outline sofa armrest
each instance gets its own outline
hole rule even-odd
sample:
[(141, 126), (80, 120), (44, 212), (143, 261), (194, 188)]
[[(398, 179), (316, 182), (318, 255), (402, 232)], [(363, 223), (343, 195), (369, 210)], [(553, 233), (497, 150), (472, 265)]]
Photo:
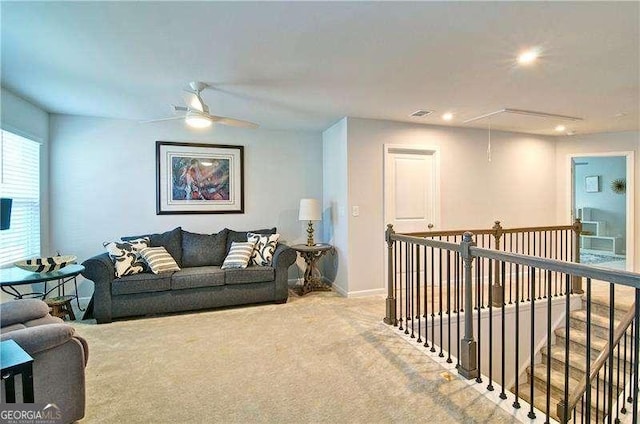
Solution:
[(274, 252), (272, 263), (274, 268), (281, 268), (288, 269), (296, 260), (297, 255), (295, 251), (288, 246), (283, 244), (279, 243), (276, 248)]
[(94, 316), (99, 323), (111, 322), (112, 318), (111, 297), (111, 285), (115, 277), (115, 268), (108, 254), (104, 253), (85, 260), (82, 265), (86, 268), (82, 273), (84, 277), (94, 282), (94, 293), (93, 297), (94, 303)]
[(26, 352), (32, 356), (43, 351), (54, 348), (64, 343), (73, 337), (75, 331), (73, 327), (67, 324), (50, 324), (26, 328), (1, 334), (0, 339), (3, 341), (12, 339), (22, 347)]
[(2, 328), (15, 324), (22, 323), (44, 317), (49, 314), (49, 308), (46, 303), (38, 299), (21, 299), (5, 302), (0, 305), (1, 321)]

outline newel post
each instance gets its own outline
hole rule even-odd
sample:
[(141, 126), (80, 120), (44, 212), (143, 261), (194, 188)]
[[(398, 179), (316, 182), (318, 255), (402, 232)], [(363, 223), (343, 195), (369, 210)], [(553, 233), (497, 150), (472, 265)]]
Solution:
[(460, 367), (458, 368), (459, 374), (468, 379), (476, 378), (479, 374), (479, 370), (477, 360), (477, 343), (474, 339), (473, 328), (473, 302), (472, 293), (473, 289), (472, 278), (472, 268), (473, 258), (471, 255), (470, 248), (475, 245), (472, 238), (472, 233), (466, 231), (463, 236), (463, 240), (461, 244), (461, 253), (464, 263), (464, 321), (465, 325), (464, 336), (461, 341), (460, 352)]
[[(582, 232), (582, 223), (580, 218), (576, 218), (573, 224), (572, 228), (574, 239), (574, 247), (575, 245), (573, 261), (575, 263), (580, 263), (580, 236)], [(578, 276), (572, 276), (572, 290), (573, 294), (583, 294), (584, 292), (582, 285), (582, 278)]]
[[(493, 306), (501, 307), (504, 303), (503, 294), (503, 290), (502, 286), (500, 268), (497, 264), (494, 268), (494, 284), (491, 289), (492, 289), (492, 302)], [(493, 232), (493, 236), (495, 240), (495, 250), (500, 250), (501, 244), (501, 238), (504, 233), (500, 221), (496, 221), (492, 228)]]
[(392, 236), (395, 232), (392, 224), (388, 224), (385, 233), (385, 237), (387, 245), (387, 256), (388, 260), (387, 269), (387, 287), (388, 289), (386, 303), (386, 315), (384, 319), (384, 323), (391, 325), (397, 325), (396, 310), (396, 301), (394, 297), (394, 282), (393, 255), (394, 241), (392, 240)]

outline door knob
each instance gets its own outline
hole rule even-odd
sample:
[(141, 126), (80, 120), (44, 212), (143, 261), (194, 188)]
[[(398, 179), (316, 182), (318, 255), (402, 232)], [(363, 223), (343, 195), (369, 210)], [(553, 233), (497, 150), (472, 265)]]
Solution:
[(428, 229), (430, 230), (435, 226), (431, 223), (428, 224)]

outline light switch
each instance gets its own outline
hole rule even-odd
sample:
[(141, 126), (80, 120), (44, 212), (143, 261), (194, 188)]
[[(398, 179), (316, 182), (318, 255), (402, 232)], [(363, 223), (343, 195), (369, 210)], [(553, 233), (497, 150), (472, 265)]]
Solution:
[(359, 206), (353, 206), (352, 209), (352, 216), (355, 217), (359, 216), (360, 212)]

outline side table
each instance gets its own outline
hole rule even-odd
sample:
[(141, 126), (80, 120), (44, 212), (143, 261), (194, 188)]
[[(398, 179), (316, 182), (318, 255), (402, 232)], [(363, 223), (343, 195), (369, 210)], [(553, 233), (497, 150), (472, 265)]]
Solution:
[(331, 291), (331, 286), (324, 283), (321, 278), (317, 277), (316, 274), (320, 274), (317, 265), (318, 260), (327, 253), (334, 253), (335, 251), (334, 247), (328, 244), (317, 244), (310, 246), (303, 244), (292, 245), (291, 248), (298, 252), (305, 261), (306, 267), (304, 274), (304, 284), (301, 286), (294, 289), (297, 294), (301, 296), (313, 291)]
[(0, 342), (0, 354), (1, 378), (5, 383), (6, 403), (16, 403), (15, 388), (15, 376), (21, 374), (22, 379), (23, 403), (34, 403), (33, 380), (33, 372), (32, 370), (33, 358), (28, 354), (13, 340), (9, 340)]

